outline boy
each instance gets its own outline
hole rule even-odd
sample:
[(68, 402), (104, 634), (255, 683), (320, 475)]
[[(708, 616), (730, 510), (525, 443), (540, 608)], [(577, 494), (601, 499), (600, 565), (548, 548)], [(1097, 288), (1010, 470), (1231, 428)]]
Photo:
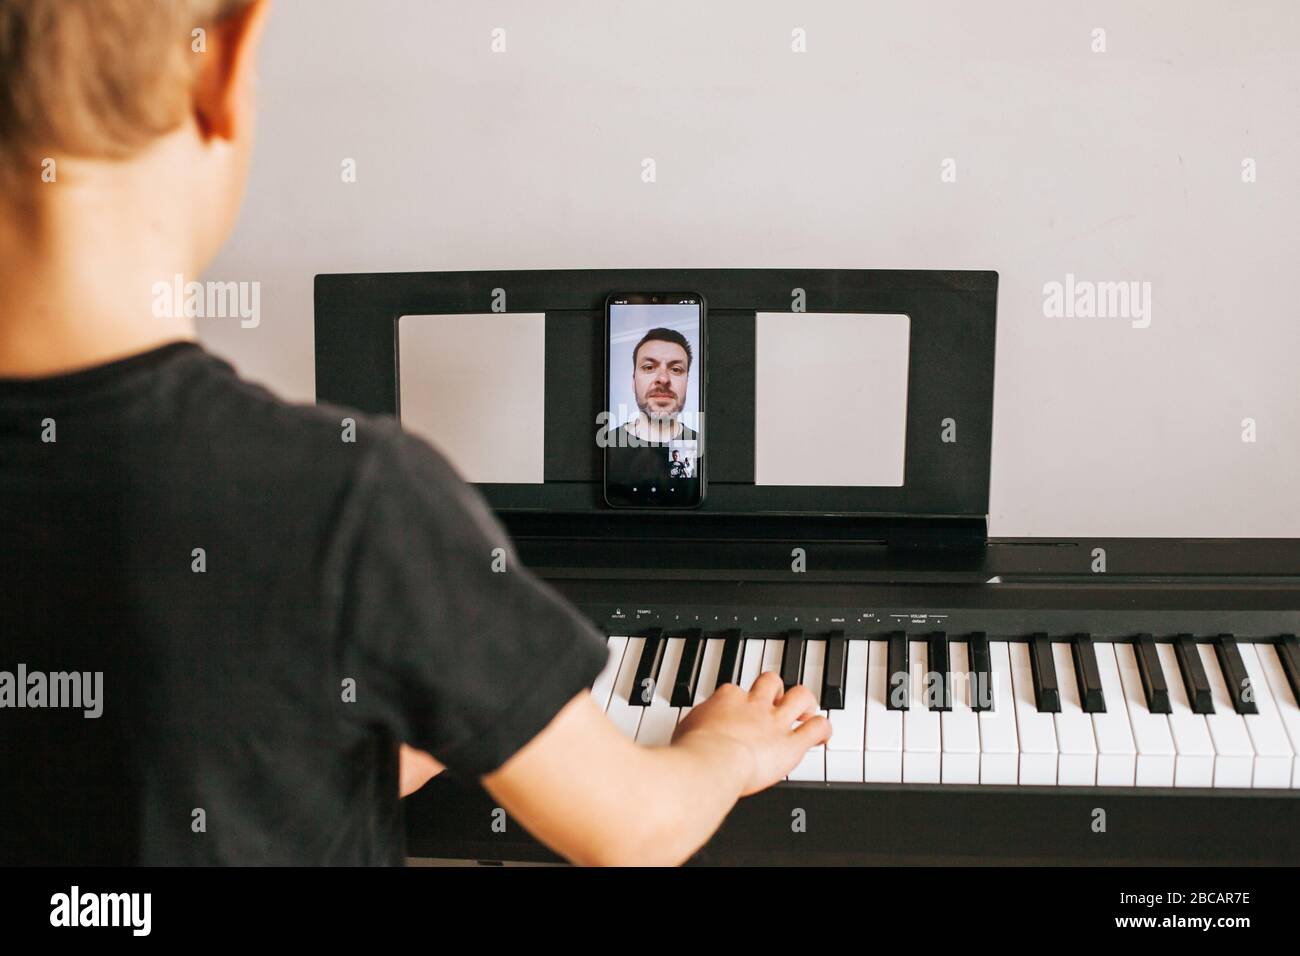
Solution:
[[(473, 775), (516, 820), (567, 859), (586, 864), (681, 863), (709, 837), (738, 798), (778, 781), (830, 733), (810, 692), (765, 673), (748, 693), (728, 684), (691, 713), (668, 748), (639, 748), (617, 732), (586, 690), (607, 660), (600, 632), (519, 564), (498, 521), (438, 453), (385, 419), (281, 402), (196, 345), (192, 319), (154, 312), (154, 284), (200, 275), (234, 225), (251, 146), (255, 49), (268, 11), (264, 0), (0, 0), (0, 587), (0, 863), (401, 863), (404, 848), (398, 797), (445, 766)], [(508, 573), (491, 572), (495, 548), (506, 548)], [(356, 418), (356, 441), (341, 441), (341, 420)]]

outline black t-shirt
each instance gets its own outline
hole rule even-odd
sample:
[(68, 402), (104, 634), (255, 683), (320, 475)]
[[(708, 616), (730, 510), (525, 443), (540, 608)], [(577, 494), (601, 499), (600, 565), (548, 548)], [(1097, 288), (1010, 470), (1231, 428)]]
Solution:
[[(607, 660), (605, 641), (596, 628), (523, 566), (485, 501), (427, 444), (402, 432), (395, 421), (328, 406), (297, 406), (280, 401), (192, 342), (175, 344), (80, 372), (36, 380), (0, 380), (0, 863), (401, 863), (404, 845), (397, 779), (399, 741), (427, 750), (454, 772), (477, 777), (495, 769), (545, 727), (564, 704), (595, 679)], [(80, 698), (68, 675), (86, 674)]]
[[(698, 496), (698, 468), (693, 476), (673, 474), (670, 442), (651, 442), (633, 435), (624, 424), (610, 434), (611, 445), (606, 456), (606, 479), (612, 485), (626, 489), (636, 486), (652, 485), (660, 489), (672, 483), (684, 490), (687, 498)], [(696, 432), (683, 424), (682, 434), (674, 441), (695, 441), (698, 437)], [(679, 463), (684, 467), (684, 460)]]

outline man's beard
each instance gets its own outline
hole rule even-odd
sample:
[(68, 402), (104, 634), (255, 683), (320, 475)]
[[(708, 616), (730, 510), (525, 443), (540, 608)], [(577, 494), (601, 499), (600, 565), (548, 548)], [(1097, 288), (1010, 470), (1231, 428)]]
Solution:
[(651, 422), (670, 423), (675, 420), (683, 404), (679, 402), (670, 410), (650, 410), (650, 402), (652, 398), (675, 397), (659, 395), (653, 396), (647, 395), (646, 399), (638, 404), (640, 409)]

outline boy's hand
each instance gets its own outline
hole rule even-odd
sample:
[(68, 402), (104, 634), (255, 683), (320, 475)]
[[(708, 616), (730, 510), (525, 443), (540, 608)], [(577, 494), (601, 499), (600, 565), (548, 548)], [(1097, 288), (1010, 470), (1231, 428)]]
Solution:
[(424, 786), (430, 779), (445, 769), (439, 762), (426, 752), (403, 743), (400, 748), (399, 759), (399, 796), (404, 797)]
[(721, 685), (704, 703), (693, 708), (674, 733), (673, 743), (689, 746), (696, 741), (729, 741), (747, 748), (753, 759), (753, 770), (745, 785), (742, 796), (760, 791), (783, 779), (799, 762), (807, 750), (828, 740), (831, 732), (830, 720), (817, 714), (817, 700), (808, 688), (799, 684), (785, 693), (780, 675), (770, 671), (759, 675), (749, 693), (734, 684)]

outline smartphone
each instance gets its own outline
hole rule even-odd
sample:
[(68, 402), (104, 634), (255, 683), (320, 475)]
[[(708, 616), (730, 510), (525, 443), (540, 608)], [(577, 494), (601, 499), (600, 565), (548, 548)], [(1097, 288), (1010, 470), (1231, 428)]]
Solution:
[(705, 495), (704, 415), (707, 362), (706, 302), (702, 294), (687, 292), (615, 292), (606, 298), (606, 409), (597, 437), (604, 456), (604, 499), (613, 508), (687, 509), (700, 507)]

